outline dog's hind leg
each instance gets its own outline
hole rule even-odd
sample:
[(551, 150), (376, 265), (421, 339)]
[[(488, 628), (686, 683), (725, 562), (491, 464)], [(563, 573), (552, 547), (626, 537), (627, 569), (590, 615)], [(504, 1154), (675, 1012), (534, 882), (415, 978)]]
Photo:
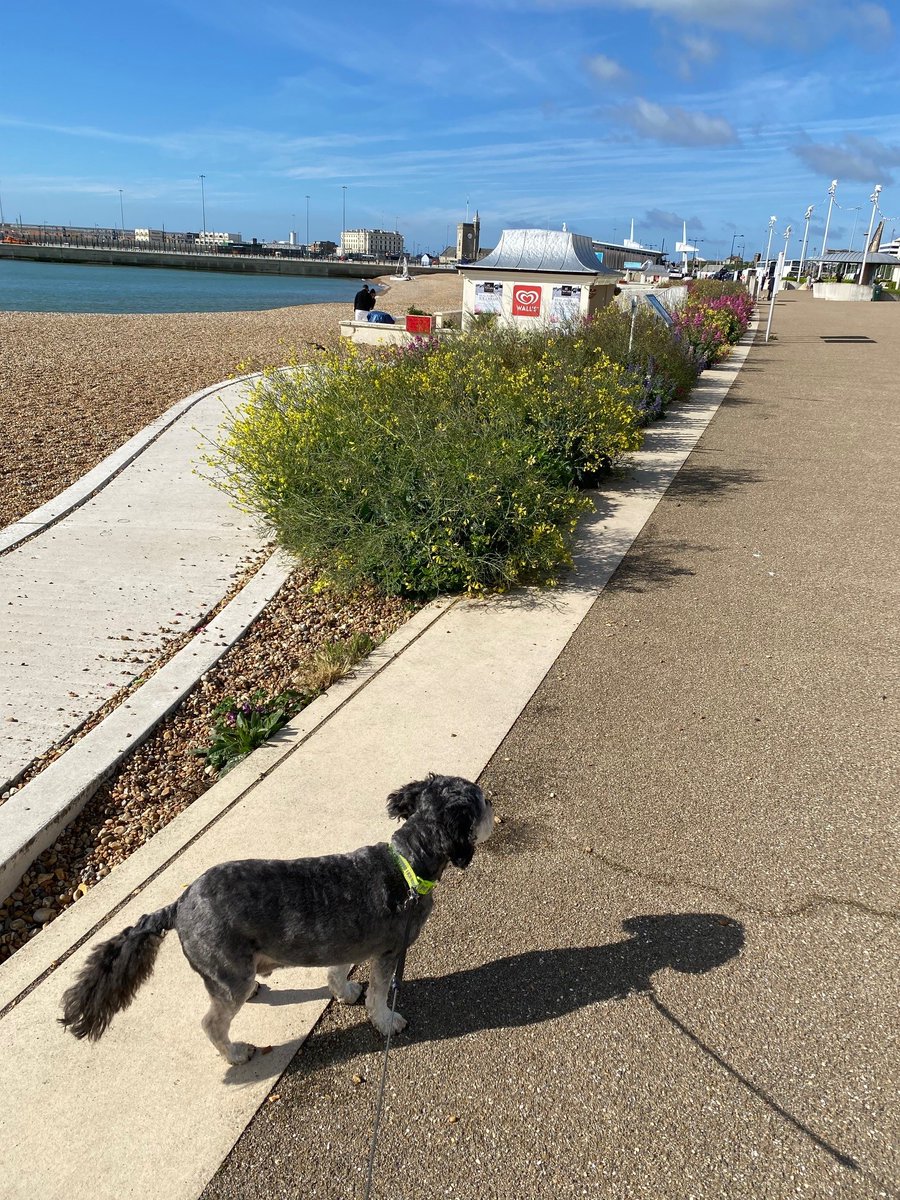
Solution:
[(389, 1032), (400, 1033), (408, 1023), (399, 1013), (392, 1014), (388, 1002), (388, 991), (398, 958), (397, 953), (391, 953), (372, 960), (370, 964), (370, 978), (366, 1001), (366, 1006), (370, 1021), (386, 1037)]
[(205, 978), (204, 982), (211, 999), (210, 1008), (200, 1024), (215, 1047), (230, 1065), (237, 1065), (247, 1062), (255, 1052), (253, 1044), (230, 1041), (228, 1036), (231, 1023), (236, 1014), (257, 987), (255, 978), (243, 982), (236, 991), (231, 991), (220, 984)]
[(328, 971), (328, 987), (335, 999), (342, 1003), (350, 1005), (356, 1004), (362, 993), (362, 985), (356, 982), (348, 980), (347, 976), (353, 964), (343, 964), (330, 967)]

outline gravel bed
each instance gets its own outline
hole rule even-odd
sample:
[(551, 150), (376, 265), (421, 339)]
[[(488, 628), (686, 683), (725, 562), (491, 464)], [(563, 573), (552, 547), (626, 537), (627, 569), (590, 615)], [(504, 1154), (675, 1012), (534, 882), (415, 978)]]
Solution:
[[(338, 322), (349, 315), (345, 304), (324, 304), (247, 313), (125, 315), (0, 313), (0, 397), (4, 418), (0, 428), (0, 526), (14, 521), (62, 491), (182, 397), (242, 371), (309, 359), (318, 353), (312, 342), (331, 347), (339, 342)], [(273, 695), (291, 686), (302, 667), (320, 647), (360, 631), (380, 642), (407, 619), (413, 606), (365, 588), (349, 596), (312, 590), (310, 574), (299, 567), (240, 641), (202, 678), (197, 687), (101, 788), (57, 842), (39, 857), (14, 893), (0, 904), (0, 962), (7, 958), (212, 785), (202, 759), (191, 753), (208, 742), (212, 711), (225, 697), (246, 695), (260, 688)], [(460, 308), (462, 283), (456, 275), (424, 277), (389, 287), (380, 304), (397, 316), (412, 305), (432, 311)], [(181, 645), (170, 646), (160, 663)]]
[(226, 697), (240, 698), (260, 689), (274, 695), (297, 684), (297, 676), (318, 648), (361, 631), (378, 643), (406, 621), (414, 607), (399, 599), (382, 596), (373, 588), (364, 588), (346, 596), (312, 589), (313, 575), (299, 567), (238, 643), (210, 670), (179, 706), (98, 791), (60, 838), (37, 859), (15, 892), (0, 905), (0, 962), (6, 959), (215, 783), (205, 772), (205, 761), (192, 752), (208, 744), (213, 709)]

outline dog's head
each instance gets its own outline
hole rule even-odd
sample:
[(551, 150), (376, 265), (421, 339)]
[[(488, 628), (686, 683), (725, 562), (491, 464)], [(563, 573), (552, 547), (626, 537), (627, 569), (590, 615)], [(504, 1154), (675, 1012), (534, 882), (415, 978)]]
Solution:
[(493, 830), (493, 809), (477, 785), (460, 777), (430, 774), (425, 780), (411, 782), (388, 796), (387, 809), (390, 816), (408, 821), (413, 828), (405, 832), (426, 843), (434, 854), (462, 870), (471, 862), (476, 844), (485, 841)]

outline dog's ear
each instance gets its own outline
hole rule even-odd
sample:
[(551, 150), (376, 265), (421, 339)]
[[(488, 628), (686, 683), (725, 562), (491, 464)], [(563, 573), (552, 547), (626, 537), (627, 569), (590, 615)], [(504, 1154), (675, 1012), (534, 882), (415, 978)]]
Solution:
[(423, 794), (431, 784), (434, 776), (430, 775), (426, 780), (411, 782), (390, 794), (387, 800), (387, 811), (389, 816), (399, 819), (408, 819), (415, 810)]

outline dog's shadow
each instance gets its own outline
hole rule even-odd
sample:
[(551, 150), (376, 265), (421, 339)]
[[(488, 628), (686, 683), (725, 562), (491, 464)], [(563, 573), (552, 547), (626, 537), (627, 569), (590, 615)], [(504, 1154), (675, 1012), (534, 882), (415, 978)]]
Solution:
[(653, 975), (664, 967), (699, 975), (723, 964), (739, 952), (744, 942), (743, 926), (724, 915), (691, 913), (633, 917), (622, 923), (629, 939), (601, 946), (530, 951), (441, 977), (412, 978), (403, 985), (399, 1001), (411, 1024), (403, 1040), (417, 1042), (454, 1038), (485, 1029), (521, 1026), (551, 1020), (593, 1003), (606, 1002), (653, 989)]
[[(607, 945), (529, 951), (442, 976), (406, 979), (401, 986), (398, 1009), (407, 1017), (410, 1026), (395, 1040), (398, 1045), (450, 1039), (492, 1028), (508, 1028), (548, 1021), (588, 1005), (624, 998), (633, 993), (652, 992), (654, 973), (666, 968), (697, 975), (713, 970), (737, 955), (744, 944), (744, 926), (727, 916), (710, 912), (635, 916), (623, 922), (628, 939)], [(288, 1073), (307, 1073), (321, 1063), (335, 1064), (383, 1047), (383, 1039), (365, 1020), (348, 1027), (315, 1032), (288, 1068)], [(261, 993), (256, 1002), (282, 1003), (291, 995), (290, 988), (278, 995), (276, 974), (272, 988)]]

